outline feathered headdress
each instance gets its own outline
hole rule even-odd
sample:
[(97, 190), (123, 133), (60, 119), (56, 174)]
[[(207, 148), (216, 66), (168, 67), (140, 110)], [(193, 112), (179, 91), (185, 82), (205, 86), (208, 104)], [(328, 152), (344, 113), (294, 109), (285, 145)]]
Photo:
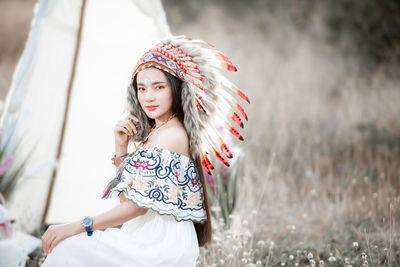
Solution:
[[(242, 141), (243, 137), (231, 123), (231, 120), (243, 129), (243, 122), (236, 109), (247, 122), (248, 118), (245, 111), (232, 95), (233, 92), (250, 104), (248, 97), (218, 71), (223, 68), (229, 71), (238, 71), (232, 63), (225, 55), (218, 51), (208, 47), (212, 45), (202, 40), (196, 40), (183, 36), (170, 36), (146, 52), (138, 62), (133, 72), (132, 81), (137, 73), (145, 68), (156, 67), (173, 75), (182, 80), (182, 105), (184, 113), (184, 126), (189, 136), (190, 144), (190, 153), (193, 158), (199, 156), (204, 169), (211, 175), (211, 171), (214, 167), (208, 156), (213, 155), (229, 167), (228, 159), (233, 158), (232, 154), (219, 133), (218, 126), (221, 125), (238, 139)], [(136, 141), (142, 141), (150, 130), (146, 117), (137, 100), (134, 91), (128, 94), (127, 110), (139, 117), (138, 133), (132, 138)]]

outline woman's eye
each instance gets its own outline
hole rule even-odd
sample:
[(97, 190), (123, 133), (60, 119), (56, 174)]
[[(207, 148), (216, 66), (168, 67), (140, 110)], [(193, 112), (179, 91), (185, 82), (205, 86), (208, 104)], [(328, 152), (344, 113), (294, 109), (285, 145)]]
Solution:
[(157, 86), (156, 89), (161, 89), (165, 87), (162, 86)]
[(138, 90), (141, 91), (143, 90), (141, 89), (145, 90), (144, 89), (143, 87), (139, 87)]

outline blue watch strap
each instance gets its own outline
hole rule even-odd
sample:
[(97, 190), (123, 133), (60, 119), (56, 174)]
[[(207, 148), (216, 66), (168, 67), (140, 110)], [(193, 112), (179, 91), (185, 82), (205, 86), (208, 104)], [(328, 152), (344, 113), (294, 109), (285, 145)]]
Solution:
[(87, 233), (88, 236), (91, 236), (93, 232), (91, 228), (91, 226), (87, 226), (86, 228), (85, 226), (85, 229)]

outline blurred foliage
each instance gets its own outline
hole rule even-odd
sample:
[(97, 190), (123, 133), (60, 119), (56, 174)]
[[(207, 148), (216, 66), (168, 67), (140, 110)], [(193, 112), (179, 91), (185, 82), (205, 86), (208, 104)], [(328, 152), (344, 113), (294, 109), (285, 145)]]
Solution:
[[(12, 194), (17, 186), (18, 182), (20, 182), (22, 174), (25, 168), (25, 164), (27, 159), (23, 160), (17, 159), (13, 161), (14, 157), (12, 155), (17, 155), (19, 150), (18, 145), (21, 143), (18, 143), (15, 148), (12, 148), (12, 154), (8, 154), (8, 150), (7, 146), (0, 149), (0, 157), (1, 165), (7, 165), (7, 169), (0, 175), (0, 192), (6, 200), (9, 199)], [(1, 135), (0, 141), (2, 137)]]
[(211, 210), (212, 215), (217, 219), (219, 212), (226, 226), (230, 226), (230, 216), (234, 210), (237, 198), (237, 183), (241, 176), (243, 176), (243, 158), (239, 155), (234, 164), (232, 164), (229, 168), (217, 162), (212, 177), (205, 173), (207, 184), (206, 182), (208, 197), (210, 202)]
[(378, 63), (388, 63), (400, 65), (400, 1), (396, 0), (384, 0), (386, 1), (372, 0), (357, 1), (351, 0), (330, 0), (328, 6), (329, 10), (327, 22), (333, 36), (345, 35), (351, 39), (358, 50), (365, 60), (365, 67), (370, 69)]
[[(362, 1), (348, 0), (331, 0), (327, 1), (307, 0), (300, 1), (286, 0), (277, 1), (271, 0), (249, 0), (245, 1), (235, 0), (207, 0), (199, 1), (177, 0), (163, 0), (164, 6), (167, 11), (167, 16), (170, 16), (169, 23), (182, 23), (194, 20), (204, 11), (204, 7), (209, 6), (220, 7), (230, 16), (238, 20), (244, 15), (259, 16), (266, 12), (273, 13), (279, 11), (292, 21), (294, 27), (300, 30), (307, 28), (310, 24), (311, 17), (318, 7), (322, 7), (325, 13), (325, 19), (328, 30), (329, 41), (336, 45), (346, 44), (340, 48), (349, 54), (358, 53), (362, 59), (362, 70), (368, 72), (381, 65), (400, 66), (400, 1), (396, 0), (366, 0)], [(254, 26), (262, 32), (266, 28), (259, 25)], [(169, 9), (175, 9), (174, 15), (169, 14)], [(180, 20), (176, 20), (173, 16), (179, 14)], [(392, 68), (393, 74), (399, 74)], [(349, 41), (350, 46), (342, 41)]]
[(385, 145), (386, 146), (390, 149), (400, 148), (400, 135), (388, 129), (384, 128), (379, 128), (374, 124), (371, 123), (365, 124), (361, 124), (357, 125), (357, 129), (364, 134), (365, 138), (365, 142), (367, 146)]
[[(303, 24), (307, 19), (310, 12), (315, 5), (314, 2), (317, 0), (305, 0), (301, 2), (294, 2), (290, 0), (272, 1), (274, 0), (249, 0), (245, 1), (235, 0), (203, 0), (199, 1), (179, 0), (162, 0), (164, 8), (166, 9), (167, 16), (170, 15), (168, 11), (172, 8), (177, 9), (184, 22), (194, 20), (203, 12), (205, 7), (209, 7), (213, 6), (222, 8), (226, 14), (239, 20), (241, 17), (249, 14), (254, 15), (258, 13), (267, 11), (273, 13), (279, 9), (283, 8), (288, 11), (295, 21)], [(169, 24), (172, 20), (168, 20)]]
[(27, 177), (22, 177), (28, 161), (31, 160), (31, 155), (38, 144), (35, 144), (31, 147), (26, 156), (21, 156), (21, 150), (23, 149), (25, 137), (17, 137), (16, 133), (20, 124), (24, 122), (25, 116), (19, 116), (13, 120), (14, 123), (8, 128), (0, 128), (0, 193), (7, 201), (11, 196), (12, 194), (21, 182), (26, 181)]

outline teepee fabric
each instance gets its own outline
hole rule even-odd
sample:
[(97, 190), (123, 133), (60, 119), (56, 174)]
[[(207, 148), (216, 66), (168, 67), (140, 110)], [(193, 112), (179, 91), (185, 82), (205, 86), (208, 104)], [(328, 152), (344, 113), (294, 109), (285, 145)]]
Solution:
[(82, 0), (41, 0), (36, 4), (34, 17), (26, 46), (15, 71), (1, 122), (3, 132), (10, 132), (18, 119), (18, 126), (12, 137), (12, 142), (22, 142), (21, 149), (15, 157), (23, 158), (29, 155), (23, 181), (17, 188), (9, 206), (11, 217), (16, 219), (16, 224), (28, 231), (36, 228), (41, 222), (47, 199), (53, 166), (58, 168), (46, 218), (46, 223), (61, 223), (80, 219), (86, 215), (95, 215), (110, 208), (118, 202), (101, 199), (102, 191), (109, 178), (116, 171), (110, 160), (114, 152), (114, 141), (113, 128), (118, 119), (122, 118), (126, 91), (135, 63), (143, 52), (153, 43), (169, 34), (169, 29), (160, 0), (143, 1), (123, 0), (87, 0), (83, 18), (79, 54), (75, 71), (75, 77), (70, 98), (62, 149), (60, 160), (56, 159), (57, 151), (60, 140), (66, 102), (68, 85), (70, 79), (80, 23)]

